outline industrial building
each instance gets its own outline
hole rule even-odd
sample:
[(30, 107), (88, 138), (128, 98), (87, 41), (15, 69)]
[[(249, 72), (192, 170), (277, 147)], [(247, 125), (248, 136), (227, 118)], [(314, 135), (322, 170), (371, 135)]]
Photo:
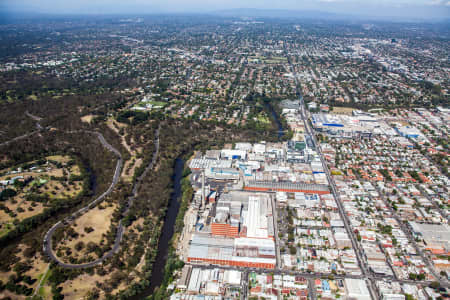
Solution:
[(313, 127), (319, 132), (325, 133), (331, 135), (345, 138), (366, 137), (371, 137), (374, 135), (380, 135), (380, 134), (392, 136), (398, 135), (396, 131), (389, 126), (386, 122), (369, 115), (362, 115), (360, 114), (352, 116), (333, 114), (313, 114), (311, 119)]
[(189, 165), (190, 169), (195, 170), (201, 170), (213, 168), (231, 168), (232, 162), (231, 160), (209, 159), (211, 158), (194, 158), (196, 159), (192, 159)]
[(240, 237), (269, 238), (273, 239), (274, 235), (273, 220), (272, 213), (273, 209), (271, 200), (269, 195), (261, 193), (231, 192), (222, 195), (217, 201), (216, 212), (211, 224), (211, 234), (215, 236)]
[(172, 295), (170, 299), (176, 300), (199, 299), (198, 296), (202, 299), (223, 299), (223, 297), (231, 299), (235, 299), (240, 293), (240, 287), (242, 276), (241, 272), (234, 270), (207, 269), (196, 268), (186, 264), (182, 270), (182, 273), (176, 284), (177, 292)]
[(190, 245), (188, 257), (189, 262), (251, 267), (274, 268), (276, 263), (275, 252), (273, 213), (272, 201), (269, 195), (262, 193), (232, 192), (221, 195), (216, 204), (215, 213), (210, 225), (210, 232), (199, 232), (193, 235)]
[(252, 191), (269, 191), (276, 192), (280, 191), (289, 192), (301, 192), (311, 194), (320, 194), (318, 195), (326, 194), (330, 194), (329, 188), (327, 185), (311, 184), (302, 183), (286, 182), (259, 181), (249, 181), (244, 188), (245, 190)]
[(356, 279), (346, 278), (345, 280), (345, 284), (347, 292), (348, 299), (368, 300), (372, 299), (366, 283), (365, 281), (360, 279)]
[(276, 265), (275, 242), (271, 239), (243, 238), (227, 238), (217, 237), (197, 233), (192, 236), (187, 260), (191, 263), (210, 264), (246, 267), (252, 267), (274, 269)]
[(399, 127), (395, 127), (395, 129), (399, 134), (400, 135), (404, 137), (413, 139), (417, 139), (420, 137), (421, 139), (425, 139), (425, 138), (421, 132), (421, 131), (416, 128), (417, 127), (407, 126), (397, 126)]
[(417, 236), (423, 239), (426, 245), (425, 249), (430, 251), (436, 254), (444, 254), (450, 252), (450, 229), (448, 224), (441, 224), (437, 225), (433, 224), (423, 224), (415, 222), (408, 222), (415, 236)]

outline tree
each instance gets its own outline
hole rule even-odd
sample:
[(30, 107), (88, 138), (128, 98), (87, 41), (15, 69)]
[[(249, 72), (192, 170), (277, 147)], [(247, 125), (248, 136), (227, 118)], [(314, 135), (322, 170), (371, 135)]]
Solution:
[(289, 247), (290, 253), (291, 255), (295, 255), (297, 251), (295, 246), (291, 246)]
[(432, 281), (434, 282), (430, 283), (430, 288), (436, 289), (436, 290), (440, 288), (440, 283), (437, 281)]
[(75, 248), (77, 251), (81, 251), (84, 247), (85, 245), (83, 241), (80, 241), (75, 244)]
[(414, 300), (414, 297), (410, 294), (405, 294), (406, 300)]

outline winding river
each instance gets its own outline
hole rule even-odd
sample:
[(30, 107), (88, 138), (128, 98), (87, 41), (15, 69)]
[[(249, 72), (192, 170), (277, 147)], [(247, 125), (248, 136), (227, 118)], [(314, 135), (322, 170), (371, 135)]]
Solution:
[(171, 195), (170, 201), (166, 211), (166, 214), (164, 218), (164, 223), (158, 244), (158, 249), (156, 259), (153, 265), (152, 271), (152, 275), (150, 279), (150, 286), (141, 293), (129, 299), (133, 300), (140, 300), (152, 294), (156, 287), (160, 286), (163, 281), (165, 273), (165, 267), (168, 255), (169, 245), (174, 233), (174, 227), (177, 215), (180, 207), (181, 187), (181, 182), (184, 165), (184, 161), (178, 157), (175, 161), (173, 180), (173, 192)]

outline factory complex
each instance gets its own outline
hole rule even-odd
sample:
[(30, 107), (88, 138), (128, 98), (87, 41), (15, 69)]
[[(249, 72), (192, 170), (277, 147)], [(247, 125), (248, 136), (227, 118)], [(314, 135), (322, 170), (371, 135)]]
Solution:
[[(177, 250), (187, 267), (203, 270), (237, 271), (242, 273), (239, 299), (408, 299), (409, 295), (416, 299), (437, 299), (436, 289), (428, 285), (448, 277), (449, 233), (446, 210), (448, 179), (425, 159), (426, 152), (419, 147), (429, 147), (433, 141), (425, 131), (401, 117), (387, 113), (378, 114), (356, 111), (349, 114), (313, 114), (307, 122), (303, 116), (304, 110), (286, 108), (284, 114), (292, 134), (292, 140), (276, 143), (268, 142), (227, 144), (220, 148), (195, 153), (188, 163), (191, 172), (189, 179), (193, 189), (193, 197), (184, 219), (184, 227)], [(205, 280), (190, 291), (188, 287), (174, 299), (219, 299), (227, 294), (228, 283), (215, 284)], [(436, 147), (428, 151), (429, 155), (437, 152), (440, 148)], [(177, 289), (184, 289), (179, 279)], [(407, 114), (413, 119), (420, 116)], [(194, 279), (199, 276), (195, 270)]]
[(186, 255), (187, 262), (195, 264), (209, 264), (240, 267), (275, 269), (280, 256), (276, 244), (276, 193), (285, 192), (311, 196), (330, 195), (330, 190), (320, 160), (310, 141), (305, 138), (303, 141), (276, 143), (237, 143), (233, 146), (229, 145), (219, 150), (208, 150), (205, 154), (199, 153), (188, 163), (192, 172), (191, 179), (195, 192), (193, 205), (196, 211), (190, 218), (191, 230), (185, 233), (189, 238), (189, 245)]

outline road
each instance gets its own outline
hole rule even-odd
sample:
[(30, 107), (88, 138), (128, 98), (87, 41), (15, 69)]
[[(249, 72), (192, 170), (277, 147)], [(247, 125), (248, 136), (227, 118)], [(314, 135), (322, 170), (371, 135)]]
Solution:
[[(300, 111), (304, 126), (307, 134), (311, 137), (318, 153), (328, 181), (339, 208), (339, 213), (343, 222), (347, 232), (351, 240), (352, 245), (357, 257), (358, 263), (364, 275), (368, 274), (368, 271), (365, 267), (362, 257), (362, 253), (357, 244), (354, 235), (352, 231), (341, 200), (334, 181), (331, 176), (326, 162), (321, 151), (320, 145), (317, 141), (314, 133), (309, 127), (307, 120), (304, 101), (302, 95), (300, 97)], [(297, 75), (295, 78), (297, 92), (300, 96), (301, 92), (298, 88), (298, 84)], [(296, 76), (293, 68), (291, 65), (292, 71)]]
[(38, 292), (39, 294), (39, 291), (43, 282), (45, 279), (50, 268), (50, 264), (48, 264), (45, 270), (40, 279), (38, 284), (35, 289), (32, 296), (34, 297)]
[[(16, 141), (27, 138), (43, 130), (44, 128), (40, 123), (40, 119), (41, 120), (43, 119), (39, 117), (31, 114), (27, 111), (26, 110), (25, 115), (36, 121), (36, 128), (38, 129), (30, 132), (14, 138), (8, 141), (7, 141), (0, 143), (0, 147), (11, 143), (15, 141)], [(45, 129), (49, 129), (49, 127), (45, 128)]]
[(127, 215), (130, 207), (131, 207), (135, 199), (138, 195), (139, 188), (141, 184), (143, 179), (147, 176), (148, 172), (153, 168), (159, 155), (159, 150), (160, 142), (159, 137), (161, 126), (160, 124), (155, 133), (155, 149), (152, 156), (152, 160), (141, 175), (139, 176), (134, 184), (132, 191), (132, 195), (128, 199), (127, 207), (123, 213), (123, 215)]
[(107, 252), (104, 256), (88, 263), (82, 264), (68, 264), (63, 262), (53, 253), (52, 244), (52, 236), (55, 231), (66, 223), (72, 223), (76, 218), (94, 207), (113, 191), (114, 187), (118, 183), (123, 165), (122, 157), (119, 151), (109, 144), (105, 139), (101, 133), (88, 131), (86, 133), (95, 134), (102, 145), (118, 157), (114, 174), (112, 181), (107, 190), (83, 208), (81, 208), (70, 216), (65, 218), (63, 222), (59, 221), (50, 228), (44, 236), (43, 247), (44, 253), (48, 255), (50, 259), (56, 262), (62, 267), (76, 269), (87, 268), (95, 266), (102, 263), (106, 259), (110, 257), (117, 252), (123, 235), (122, 220), (119, 223), (115, 243), (111, 250)]
[[(74, 131), (68, 131), (65, 133), (86, 133), (96, 135), (103, 147), (114, 153), (117, 157), (117, 161), (115, 170), (112, 181), (107, 190), (87, 205), (81, 208), (71, 215), (63, 220), (56, 223), (46, 232), (43, 242), (43, 251), (49, 258), (57, 263), (62, 267), (66, 268), (77, 269), (93, 267), (102, 263), (102, 262), (118, 252), (123, 236), (124, 229), (122, 223), (123, 219), (119, 221), (115, 242), (111, 250), (107, 252), (104, 256), (88, 263), (82, 264), (68, 264), (63, 262), (53, 253), (52, 244), (52, 236), (57, 229), (63, 225), (73, 223), (76, 218), (94, 207), (112, 192), (119, 180), (123, 165), (123, 160), (120, 152), (105, 140), (104, 136), (101, 133), (93, 131), (76, 130)], [(159, 154), (159, 141), (160, 125), (155, 133), (155, 150), (153, 154), (152, 160), (141, 175), (134, 184), (132, 194), (129, 198), (125, 209), (121, 216), (125, 217), (128, 214), (129, 210), (138, 194), (139, 187), (143, 179), (153, 167)], [(40, 122), (43, 118), (33, 115), (26, 110), (25, 115), (33, 119), (36, 123), (37, 130), (25, 134), (4, 142), (0, 143), (0, 147), (8, 144), (31, 136), (45, 129), (49, 129), (41, 126)]]
[[(368, 276), (361, 275), (339, 274), (324, 273), (310, 272), (303, 272), (292, 270), (279, 270), (277, 269), (255, 268), (240, 267), (224, 265), (208, 264), (198, 264), (186, 262), (185, 265), (190, 265), (195, 268), (206, 269), (213, 269), (232, 270), (249, 273), (254, 272), (260, 274), (288, 275), (303, 277), (309, 279), (315, 279), (319, 278), (326, 279), (330, 278), (339, 279), (368, 279)], [(403, 280), (399, 280), (392, 278), (388, 281), (410, 284), (429, 284), (433, 281), (421, 281)], [(387, 279), (386, 276), (377, 276), (374, 275), (369, 278), (375, 280), (380, 280)], [(376, 297), (373, 299), (377, 299)]]
[(450, 221), (450, 217), (447, 212), (446, 210), (441, 209), (441, 208), (437, 202), (429, 195), (421, 185), (418, 185), (418, 187), (422, 194), (423, 195), (427, 198), (436, 210), (439, 211), (439, 212), (443, 218), (447, 220), (448, 223)]
[[(64, 222), (59, 221), (50, 228), (44, 236), (43, 251), (54, 261), (64, 268), (76, 269), (89, 268), (101, 264), (105, 260), (111, 257), (119, 251), (121, 241), (122, 241), (124, 229), (122, 223), (123, 219), (119, 221), (114, 246), (105, 255), (91, 262), (82, 264), (70, 264), (62, 262), (53, 252), (52, 245), (52, 236), (56, 229), (64, 225), (64, 223), (72, 223), (76, 218), (94, 207), (113, 191), (120, 178), (123, 162), (120, 152), (107, 142), (101, 133), (88, 131), (90, 133), (96, 135), (103, 146), (115, 154), (118, 158), (116, 165), (116, 167), (112, 181), (108, 189), (98, 197), (87, 205), (65, 219)], [(126, 207), (122, 215), (124, 218), (127, 214), (137, 195), (142, 180), (153, 167), (156, 162), (159, 151), (159, 137), (160, 127), (158, 127), (155, 136), (155, 150), (151, 161), (142, 174), (135, 183), (133, 189), (133, 195), (129, 197)]]
[(0, 147), (6, 145), (7, 145), (15, 141), (16, 141), (27, 138), (39, 132), (39, 130), (36, 130), (20, 136), (14, 138), (8, 141), (7, 141), (0, 143)]
[(240, 300), (244, 300), (248, 299), (248, 292), (249, 288), (248, 286), (249, 278), (249, 274), (248, 270), (244, 270), (242, 275), (241, 278), (241, 295)]
[(297, 75), (293, 66), (290, 61), (289, 56), (287, 56), (289, 64), (291, 71), (294, 76), (295, 83), (297, 95), (299, 95), (300, 107), (300, 112), (301, 116), (306, 132), (311, 138), (319, 156), (334, 197), (338, 206), (339, 213), (344, 224), (344, 226), (350, 238), (353, 248), (355, 252), (359, 267), (362, 271), (363, 276), (369, 280), (368, 288), (370, 292), (373, 299), (377, 299), (376, 288), (372, 277), (363, 259), (363, 254), (355, 238), (345, 211), (334, 181), (331, 175), (324, 157), (319, 143), (318, 143), (313, 130), (309, 128), (308, 119), (306, 113), (305, 104), (299, 86)]
[(276, 195), (272, 194), (270, 196), (272, 204), (272, 210), (274, 229), (275, 246), (276, 256), (276, 265), (277, 269), (281, 269), (282, 268), (282, 264), (280, 252), (278, 232), (278, 223), (277, 219), (278, 217), (276, 207), (275, 196)]
[(384, 203), (389, 210), (391, 214), (397, 222), (402, 230), (407, 236), (409, 240), (412, 244), (415, 250), (421, 257), (425, 264), (432, 274), (440, 283), (443, 286), (449, 284), (443, 280), (439, 275), (432, 264), (429, 260), (427, 256), (418, 245), (410, 229), (398, 216), (386, 199), (385, 194), (381, 191), (377, 185), (375, 185), (376, 189)]

